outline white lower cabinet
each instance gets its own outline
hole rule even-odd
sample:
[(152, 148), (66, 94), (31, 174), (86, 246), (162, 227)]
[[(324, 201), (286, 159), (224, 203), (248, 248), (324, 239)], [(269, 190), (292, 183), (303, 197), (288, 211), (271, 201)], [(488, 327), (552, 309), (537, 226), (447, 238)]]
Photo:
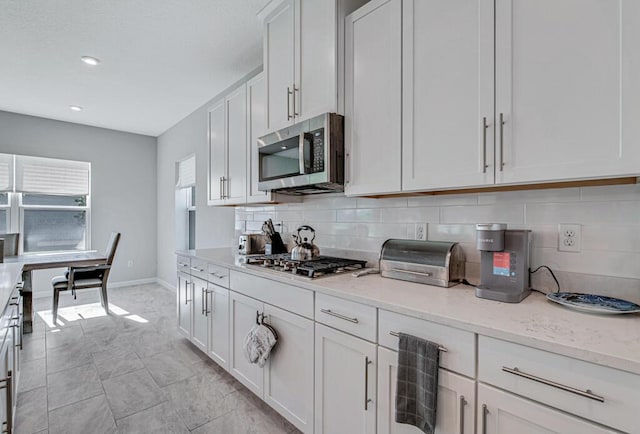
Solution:
[[(237, 293), (230, 290), (230, 321), (231, 333), (230, 370), (231, 374), (280, 413), (301, 431), (307, 433), (313, 433), (313, 321)], [(264, 315), (264, 322), (274, 327), (278, 335), (278, 342), (264, 368), (260, 368), (257, 364), (250, 364), (246, 359), (244, 353), (244, 338), (256, 322), (258, 314)]]
[(278, 342), (271, 355), (264, 369), (264, 400), (304, 433), (313, 433), (313, 383), (314, 349), (313, 345), (314, 337), (314, 322), (284, 310), (265, 304), (263, 312), (265, 316), (265, 322), (274, 327), (278, 334)]
[(209, 320), (208, 325), (209, 334), (207, 355), (227, 370), (229, 365), (229, 290), (214, 284), (209, 283), (207, 299), (208, 305), (208, 316)]
[(477, 434), (549, 434), (553, 433), (572, 434), (600, 434), (616, 432), (559, 411), (483, 384), (478, 384), (478, 419)]
[(207, 299), (208, 283), (202, 279), (191, 276), (191, 285), (193, 293), (192, 300), (193, 309), (191, 313), (193, 317), (192, 324), (192, 330), (191, 341), (199, 348), (203, 351), (207, 352), (208, 334), (208, 306)]
[[(438, 394), (436, 428), (435, 433), (440, 434), (458, 433), (463, 434), (474, 434), (475, 408), (475, 380), (466, 378), (448, 371), (440, 369), (438, 376)], [(411, 425), (395, 423), (395, 402), (398, 352), (379, 347), (378, 352), (378, 413), (377, 422), (378, 434), (419, 434), (423, 431)]]
[(178, 272), (177, 277), (176, 293), (177, 299), (177, 309), (178, 331), (186, 337), (191, 339), (191, 293), (192, 291), (190, 279), (190, 275), (182, 272)]
[(315, 434), (333, 434), (338, 433), (361, 434), (376, 432), (376, 345), (361, 339), (316, 323), (315, 356)]

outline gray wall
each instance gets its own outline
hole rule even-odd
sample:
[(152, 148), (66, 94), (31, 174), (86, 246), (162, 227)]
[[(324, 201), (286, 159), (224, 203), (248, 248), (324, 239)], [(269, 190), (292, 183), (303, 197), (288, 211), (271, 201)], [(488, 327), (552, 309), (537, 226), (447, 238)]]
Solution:
[(196, 245), (198, 249), (204, 248), (233, 246), (237, 241), (234, 232), (235, 211), (233, 207), (207, 207), (207, 168), (208, 152), (207, 131), (208, 127), (207, 110), (214, 102), (239, 85), (260, 72), (260, 67), (245, 76), (157, 138), (157, 148), (157, 275), (160, 280), (171, 285), (175, 285), (176, 275), (176, 260), (175, 256), (176, 244), (175, 195), (175, 162), (194, 153), (196, 154)]
[[(156, 278), (156, 138), (140, 135), (0, 111), (0, 153), (7, 153), (86, 161), (92, 164), (91, 248), (103, 251), (111, 231), (120, 231), (122, 236), (110, 279), (112, 283)], [(133, 267), (127, 267), (129, 260), (133, 260)]]

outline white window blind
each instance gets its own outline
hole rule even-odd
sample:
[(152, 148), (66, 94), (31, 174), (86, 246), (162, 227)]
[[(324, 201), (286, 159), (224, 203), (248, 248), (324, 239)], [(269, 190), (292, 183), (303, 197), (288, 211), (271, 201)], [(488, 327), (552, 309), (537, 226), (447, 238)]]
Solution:
[(90, 190), (90, 163), (86, 162), (63, 160), (38, 157), (15, 155), (15, 191), (23, 193), (58, 195), (88, 195)]
[(13, 191), (13, 179), (14, 156), (11, 154), (0, 154), (0, 192), (4, 192)]
[(195, 154), (189, 157), (178, 162), (178, 178), (176, 188), (184, 188), (191, 187), (196, 185), (196, 167)]

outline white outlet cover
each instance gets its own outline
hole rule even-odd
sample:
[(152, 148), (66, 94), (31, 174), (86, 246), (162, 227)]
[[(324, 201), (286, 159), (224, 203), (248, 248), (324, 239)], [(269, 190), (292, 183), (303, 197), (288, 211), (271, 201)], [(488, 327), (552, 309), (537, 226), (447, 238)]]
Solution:
[(427, 237), (427, 223), (416, 223), (415, 225), (415, 229), (414, 236), (415, 240), (419, 240), (426, 241)]
[(581, 225), (577, 224), (559, 224), (558, 227), (558, 251), (569, 252), (581, 252)]

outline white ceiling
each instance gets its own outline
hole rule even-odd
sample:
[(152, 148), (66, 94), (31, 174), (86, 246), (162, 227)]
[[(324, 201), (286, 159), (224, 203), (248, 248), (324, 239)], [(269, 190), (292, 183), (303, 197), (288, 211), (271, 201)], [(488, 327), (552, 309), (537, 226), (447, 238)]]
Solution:
[[(155, 136), (159, 135), (211, 98), (262, 63), (261, 23), (256, 14), (270, 0), (0, 0), (0, 110), (20, 113)], [(97, 67), (88, 67), (79, 58), (84, 55), (98, 57), (103, 62)], [(84, 106), (83, 112), (72, 112), (68, 105)]]

